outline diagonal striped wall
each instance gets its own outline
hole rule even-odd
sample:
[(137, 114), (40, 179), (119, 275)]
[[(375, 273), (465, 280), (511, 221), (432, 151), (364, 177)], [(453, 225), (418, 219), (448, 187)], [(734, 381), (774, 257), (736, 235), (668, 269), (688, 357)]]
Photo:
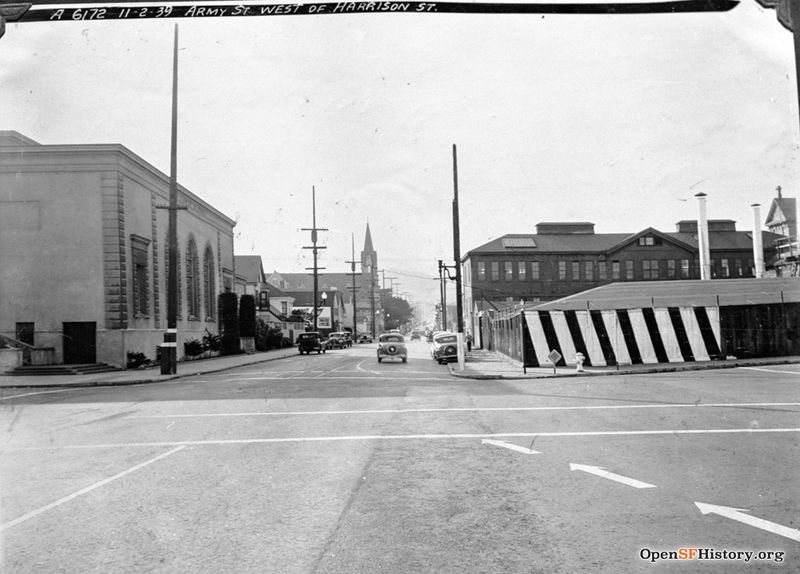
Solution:
[(565, 358), (560, 364), (575, 364), (576, 352), (584, 353), (586, 366), (602, 366), (620, 364), (647, 364), (695, 361), (708, 361), (720, 354), (720, 313), (717, 307), (671, 307), (661, 308), (626, 309), (587, 311), (526, 311), (525, 315), (530, 335), (530, 342), (539, 365), (550, 365), (548, 354), (555, 349)]

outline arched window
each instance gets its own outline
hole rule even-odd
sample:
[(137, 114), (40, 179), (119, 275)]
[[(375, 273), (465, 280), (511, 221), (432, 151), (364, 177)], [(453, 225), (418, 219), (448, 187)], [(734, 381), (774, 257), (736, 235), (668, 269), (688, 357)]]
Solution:
[(188, 310), (189, 318), (197, 318), (200, 314), (200, 289), (199, 262), (196, 244), (194, 238), (190, 236), (187, 246), (186, 255), (186, 287)]
[(205, 312), (207, 318), (215, 318), (216, 298), (215, 273), (213, 252), (210, 245), (206, 245), (204, 256), (204, 270)]

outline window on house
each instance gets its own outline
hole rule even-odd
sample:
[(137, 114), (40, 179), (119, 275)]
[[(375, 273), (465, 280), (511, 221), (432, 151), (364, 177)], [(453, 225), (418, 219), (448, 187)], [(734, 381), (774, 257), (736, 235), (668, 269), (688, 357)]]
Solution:
[(657, 280), (659, 277), (659, 260), (642, 260), (642, 275), (643, 279), (648, 280)]
[(525, 281), (527, 278), (527, 267), (526, 262), (522, 261), (521, 261), (519, 262), (518, 263), (518, 280), (521, 281)]
[(633, 280), (634, 278), (634, 261), (630, 260), (625, 261), (626, 276), (626, 280)]
[(744, 273), (746, 277), (754, 277), (754, 260), (752, 259), (747, 259), (746, 268), (744, 269)]
[(216, 288), (215, 269), (213, 252), (210, 245), (206, 247), (204, 255), (204, 268), (205, 308), (206, 318), (215, 318), (216, 298)]
[(682, 259), (680, 262), (680, 276), (683, 280), (690, 277), (690, 263), (688, 259)]
[(513, 279), (513, 266), (512, 262), (504, 262), (504, 280), (507, 281), (512, 281)]
[(499, 262), (491, 262), (491, 280), (494, 281), (499, 281)]
[(677, 260), (667, 260), (667, 275), (668, 279), (675, 279), (677, 271)]
[(148, 239), (135, 235), (131, 235), (131, 241), (133, 292), (133, 312), (134, 316), (143, 317), (149, 315), (149, 288), (148, 265), (148, 249), (150, 241)]
[(602, 281), (607, 280), (607, 261), (600, 261), (597, 263), (598, 273), (598, 279)]
[(573, 261), (571, 267), (571, 279), (575, 281), (581, 280), (580, 279), (580, 262), (578, 261)]
[(730, 271), (729, 260), (726, 258), (722, 258), (720, 261), (720, 269), (721, 277), (726, 278), (731, 277)]
[(638, 239), (638, 244), (641, 246), (653, 246), (654, 244), (654, 238), (651, 236), (643, 236)]
[(733, 261), (733, 275), (736, 277), (742, 277), (743, 275), (742, 265), (741, 260), (737, 259), (736, 259), (734, 260)]
[(531, 262), (531, 278), (536, 280), (540, 279), (540, 266), (539, 262)]
[(591, 281), (594, 279), (594, 271), (593, 262), (587, 260), (584, 264), (584, 280)]
[(567, 265), (565, 261), (559, 261), (558, 264), (558, 276), (559, 280), (565, 280), (567, 275)]
[(281, 311), (282, 315), (287, 316), (289, 312), (288, 309), (288, 302), (286, 301), (282, 301), (281, 304)]
[(616, 260), (615, 260), (613, 261), (612, 262), (612, 280), (619, 280), (621, 277), (620, 261)]
[(189, 318), (197, 318), (200, 314), (200, 287), (199, 266), (197, 248), (194, 238), (190, 237), (187, 245), (186, 254), (186, 284), (188, 311)]
[(480, 281), (485, 281), (486, 279), (486, 263), (481, 261), (482, 262), (477, 262), (477, 279)]

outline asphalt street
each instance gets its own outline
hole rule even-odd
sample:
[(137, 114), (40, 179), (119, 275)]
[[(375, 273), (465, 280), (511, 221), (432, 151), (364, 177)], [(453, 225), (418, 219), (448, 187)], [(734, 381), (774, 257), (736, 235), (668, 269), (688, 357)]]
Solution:
[(7, 390), (0, 399), (3, 435), (0, 457), (0, 528), (3, 573), (74, 572), (467, 573), (678, 572), (800, 572), (800, 365), (569, 379), (477, 380), (457, 378), (429, 358), (427, 343), (412, 341), (408, 363), (376, 361), (373, 347), (362, 346), (243, 367), (235, 370), (140, 386)]

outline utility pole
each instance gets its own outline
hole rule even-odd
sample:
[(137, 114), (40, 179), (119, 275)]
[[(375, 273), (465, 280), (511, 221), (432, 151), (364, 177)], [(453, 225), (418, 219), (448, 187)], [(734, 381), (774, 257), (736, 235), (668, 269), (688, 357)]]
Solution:
[(371, 334), (374, 341), (376, 335), (376, 331), (375, 318), (376, 314), (375, 301), (375, 274), (373, 271), (372, 264), (368, 268), (370, 279), (370, 292), (371, 314)]
[(441, 327), (443, 331), (447, 331), (446, 304), (446, 266), (444, 265), (442, 260), (439, 260), (439, 271), (440, 287), (441, 309)]
[(167, 329), (164, 335), (161, 350), (161, 374), (176, 374), (177, 370), (177, 301), (178, 260), (177, 237), (177, 210), (186, 208), (177, 205), (177, 106), (178, 70), (178, 27), (176, 23), (174, 30), (172, 105), (170, 174), (169, 189), (169, 206), (157, 206), (157, 208), (168, 210), (168, 251), (169, 255), (167, 281)]
[(456, 276), (456, 297), (458, 358), (459, 370), (464, 370), (464, 336), (462, 292), (461, 279), (460, 254), (460, 239), (459, 218), (458, 195), (457, 156), (457, 149), (455, 144), (453, 144), (453, 176), (454, 188), (453, 211), (453, 230), (454, 252), (454, 260)]
[(326, 269), (323, 267), (318, 267), (318, 250), (327, 248), (317, 246), (317, 231), (328, 231), (328, 228), (316, 228), (316, 221), (315, 186), (312, 186), (312, 228), (303, 228), (302, 231), (311, 231), (312, 246), (304, 246), (303, 249), (312, 249), (313, 253), (313, 267), (305, 269), (313, 271), (313, 331), (318, 331), (318, 326), (317, 322), (318, 316), (318, 269)]
[(357, 319), (356, 315), (357, 305), (356, 295), (357, 291), (356, 282), (356, 266), (354, 246), (354, 234), (351, 232), (351, 244), (352, 252), (350, 261), (346, 261), (346, 263), (350, 263), (351, 267), (352, 286), (350, 288), (352, 292), (353, 312), (353, 334), (352, 338), (354, 343), (357, 342)]

